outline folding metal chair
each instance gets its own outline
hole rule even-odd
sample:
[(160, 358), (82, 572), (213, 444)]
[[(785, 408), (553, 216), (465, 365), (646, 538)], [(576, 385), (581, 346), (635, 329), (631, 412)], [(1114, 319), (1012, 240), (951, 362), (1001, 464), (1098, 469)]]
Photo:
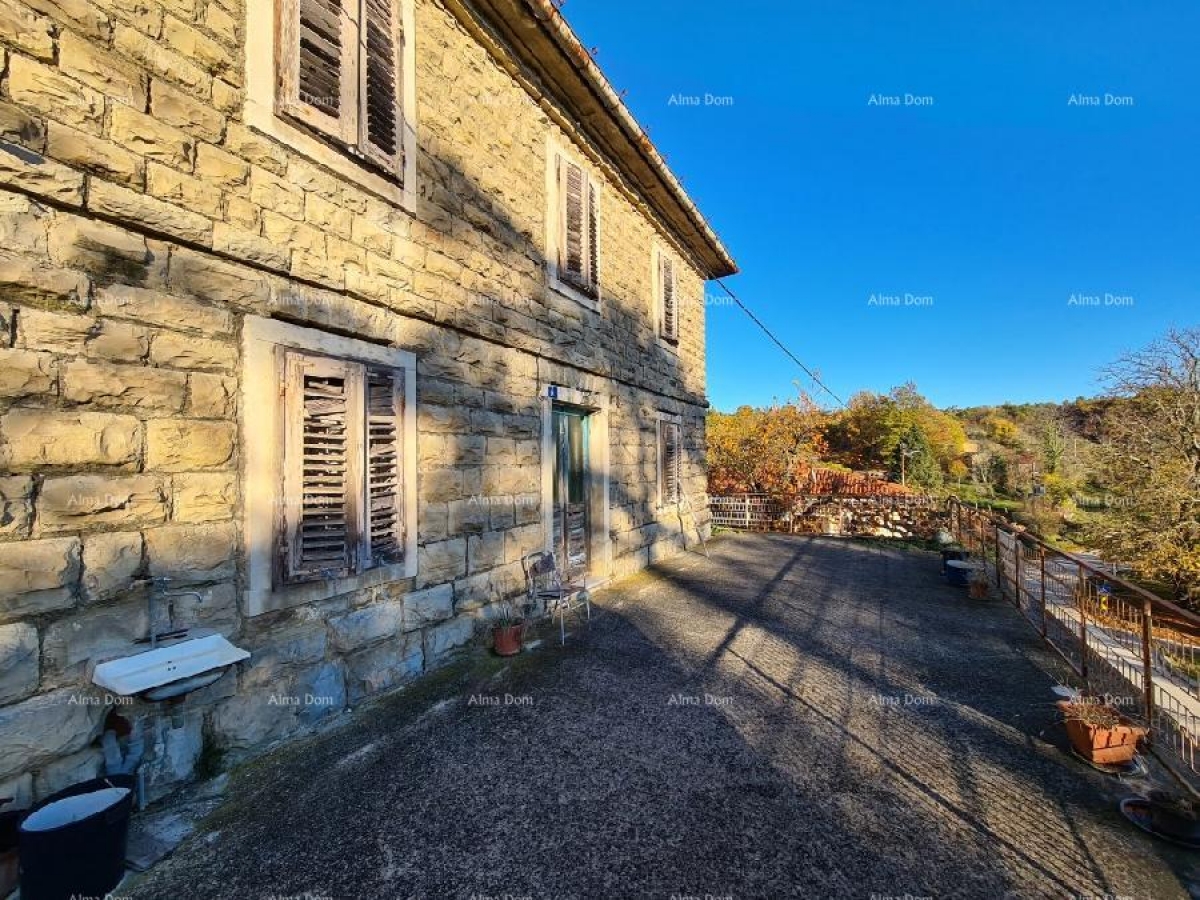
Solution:
[(583, 606), (590, 624), (590, 595), (584, 584), (568, 582), (558, 565), (556, 554), (548, 551), (537, 551), (523, 557), (521, 561), (525, 576), (529, 602), (535, 609), (540, 605), (545, 613), (552, 616), (557, 612), (560, 619), (561, 642), (565, 645), (565, 614)]

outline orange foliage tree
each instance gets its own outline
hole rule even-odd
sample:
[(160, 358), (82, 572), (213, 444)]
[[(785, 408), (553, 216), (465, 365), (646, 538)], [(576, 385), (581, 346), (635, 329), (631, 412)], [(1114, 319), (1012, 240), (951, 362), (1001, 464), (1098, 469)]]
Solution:
[(745, 405), (732, 413), (711, 412), (708, 417), (709, 491), (714, 494), (750, 492), (784, 496), (797, 493), (797, 484), (804, 479), (826, 450), (824, 435), (827, 415), (808, 395), (803, 393), (791, 402), (759, 410)]

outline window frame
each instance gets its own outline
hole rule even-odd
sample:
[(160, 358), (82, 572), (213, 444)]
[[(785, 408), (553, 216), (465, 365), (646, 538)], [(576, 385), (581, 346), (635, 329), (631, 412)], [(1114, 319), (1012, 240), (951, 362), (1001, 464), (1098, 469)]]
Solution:
[[(602, 302), (603, 242), (601, 238), (603, 222), (603, 184), (576, 155), (568, 152), (551, 138), (547, 141), (546, 188), (546, 245), (545, 264), (549, 289), (561, 295), (571, 298), (586, 308), (598, 312)], [(584, 249), (584, 259), (589, 268), (593, 268), (592, 259), (593, 252), (595, 258), (594, 271), (589, 273), (594, 287), (594, 295), (582, 289), (560, 273), (559, 261), (565, 238), (566, 196), (560, 189), (559, 166), (563, 163), (576, 165), (583, 174), (585, 193), (583, 228), (585, 237), (589, 235), (588, 195), (594, 192), (595, 232), (594, 246), (590, 241)]]
[[(656, 419), (656, 444), (655, 448), (657, 479), (657, 509), (661, 511), (676, 507), (683, 499), (683, 428), (681, 416), (663, 413)], [(666, 460), (664, 434), (667, 428), (676, 428), (678, 433), (678, 441), (676, 455), (676, 496), (672, 501), (666, 498)]]
[[(679, 259), (661, 244), (655, 243), (652, 248), (651, 261), (651, 276), (653, 288), (654, 330), (658, 342), (672, 350), (677, 350), (681, 337), (681, 306), (679, 288)], [(673, 288), (674, 316), (674, 333), (668, 334), (665, 329), (665, 316), (666, 298), (662, 276), (662, 265), (664, 260), (670, 262)]]
[(281, 47), (280, 14), (284, 0), (258, 0), (247, 5), (247, 26), (245, 32), (246, 81), (243, 120), (248, 127), (283, 144), (370, 192), (412, 213), (417, 211), (417, 98), (415, 84), (415, 23), (414, 0), (394, 0), (398, 7), (401, 31), (397, 48), (400, 60), (400, 149), (404, 163), (397, 174), (384, 174), (378, 161), (362, 151), (352, 153), (312, 122), (304, 123), (281, 108), (277, 89), (279, 56)]
[[(416, 577), (418, 556), (417, 461), (416, 359), (413, 353), (313, 329), (248, 315), (243, 330), (243, 369), (240, 423), (245, 459), (243, 474), (244, 517), (243, 538), (247, 572), (244, 610), (250, 617), (325, 599), (354, 590)], [(282, 448), (286, 433), (286, 386), (280, 379), (280, 358), (286, 350), (379, 368), (391, 368), (403, 374), (403, 408), (400, 426), (403, 443), (401, 512), (404, 524), (403, 560), (327, 580), (284, 582), (279, 576), (278, 549), (282, 507), (288, 502), (281, 489), (285, 475)]]

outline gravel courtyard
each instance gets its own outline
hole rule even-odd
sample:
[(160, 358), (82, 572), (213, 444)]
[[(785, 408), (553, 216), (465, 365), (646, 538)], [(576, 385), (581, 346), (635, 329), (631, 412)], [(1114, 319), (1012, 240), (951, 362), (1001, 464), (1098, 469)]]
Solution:
[(1188, 854), (1140, 834), (1118, 814), (1115, 803), (1139, 788), (1092, 772), (1067, 754), (1051, 691), (1060, 668), (1018, 614), (1004, 602), (973, 603), (941, 581), (937, 556), (827, 539), (743, 534), (716, 541), (710, 559), (691, 553), (599, 593), (590, 628), (579, 622), (562, 650), (555, 639), (508, 665), (476, 653), (395, 697), (365, 708), (342, 728), (253, 764), (236, 775), (226, 804), (173, 857), (118, 893), (134, 898), (450, 898), (803, 897), (1187, 897), (1195, 876)]

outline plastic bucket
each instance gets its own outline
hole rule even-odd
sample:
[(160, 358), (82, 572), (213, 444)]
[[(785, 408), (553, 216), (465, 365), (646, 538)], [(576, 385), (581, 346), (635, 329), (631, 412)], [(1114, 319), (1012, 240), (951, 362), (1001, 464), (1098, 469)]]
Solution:
[(134, 798), (134, 780), (132, 776), (111, 776), (84, 782), (53, 795), (37, 805), (21, 823), (19, 837), (21, 897), (25, 900), (69, 900), (73, 897), (103, 897), (114, 889), (123, 877), (130, 814)]

